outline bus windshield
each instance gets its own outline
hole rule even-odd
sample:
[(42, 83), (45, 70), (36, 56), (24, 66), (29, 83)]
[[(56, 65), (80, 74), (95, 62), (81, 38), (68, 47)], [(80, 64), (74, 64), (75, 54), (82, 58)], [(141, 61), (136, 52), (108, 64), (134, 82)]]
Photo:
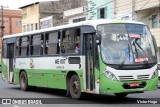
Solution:
[(128, 23), (124, 24), (111, 24), (99, 25), (98, 28), (98, 34), (101, 35), (101, 52), (103, 61), (108, 64), (117, 64), (124, 65), (129, 64), (127, 65), (134, 64), (145, 64), (152, 63), (156, 62), (156, 55), (153, 42), (152, 37), (149, 30), (147, 26), (139, 24), (133, 24)]

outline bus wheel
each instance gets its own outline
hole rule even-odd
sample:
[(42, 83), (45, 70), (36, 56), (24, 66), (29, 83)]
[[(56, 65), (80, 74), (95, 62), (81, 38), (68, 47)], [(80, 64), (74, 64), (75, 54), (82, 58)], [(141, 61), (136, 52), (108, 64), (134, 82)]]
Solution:
[(123, 98), (127, 96), (129, 94), (125, 93), (115, 93), (116, 97)]
[(70, 94), (72, 98), (76, 99), (80, 99), (81, 95), (80, 81), (78, 76), (77, 75), (73, 75), (71, 78), (70, 83)]
[(28, 84), (28, 80), (27, 75), (23, 70), (20, 75), (20, 86), (21, 90), (26, 91), (27, 91), (29, 87)]

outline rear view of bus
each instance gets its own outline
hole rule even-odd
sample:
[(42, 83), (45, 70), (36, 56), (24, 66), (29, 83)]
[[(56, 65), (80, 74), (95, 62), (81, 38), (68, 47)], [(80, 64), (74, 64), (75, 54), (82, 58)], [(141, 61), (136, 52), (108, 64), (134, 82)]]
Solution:
[(133, 93), (142, 92), (150, 90), (155, 90), (157, 89), (158, 77), (157, 62), (156, 51), (156, 45), (154, 37), (151, 34), (147, 26), (143, 25), (144, 24), (128, 23), (109, 23), (111, 24), (106, 24), (98, 25), (97, 30), (98, 28), (98, 34), (101, 38), (101, 43), (100, 47), (101, 59), (100, 65), (103, 66), (101, 70), (103, 70), (103, 74), (105, 74), (100, 77), (100, 93), (113, 93), (117, 96), (125, 96), (129, 93)]

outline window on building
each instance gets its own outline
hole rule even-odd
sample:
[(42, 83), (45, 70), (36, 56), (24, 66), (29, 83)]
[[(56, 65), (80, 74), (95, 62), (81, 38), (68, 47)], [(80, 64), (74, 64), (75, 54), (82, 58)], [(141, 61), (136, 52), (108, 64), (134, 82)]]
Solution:
[(23, 25), (23, 32), (26, 32), (26, 25)]
[(35, 30), (39, 29), (38, 28), (38, 23), (36, 23), (35, 26)]
[(21, 21), (16, 21), (16, 25), (17, 27), (21, 26)]
[(67, 53), (71, 54), (69, 53), (73, 54), (71, 53), (75, 54), (79, 54), (80, 50), (80, 29), (78, 28), (79, 29), (73, 28), (75, 29), (65, 30), (64, 29), (62, 36), (63, 34), (62, 40), (62, 44), (61, 51), (62, 53), (66, 53), (69, 54)]
[(158, 26), (157, 15), (152, 15), (152, 28), (157, 28)]
[(51, 55), (52, 54), (59, 54), (60, 52), (60, 32), (53, 32), (51, 33), (46, 33), (45, 35), (46, 39), (45, 48), (45, 54)]
[(84, 21), (86, 20), (86, 17), (82, 17), (84, 18), (73, 19), (73, 23)]
[(21, 37), (19, 40), (19, 56), (24, 57), (29, 55), (29, 37), (27, 36), (25, 37)]
[(30, 50), (30, 54), (33, 55), (43, 55), (44, 45), (44, 35), (42, 34), (39, 34), (31, 36)]
[(100, 18), (105, 18), (105, 8), (101, 8), (100, 11)]
[(34, 27), (32, 23), (31, 25), (31, 31), (35, 30), (34, 29)]
[(30, 31), (30, 25), (27, 25), (27, 31)]
[(26, 13), (24, 14), (22, 14), (22, 19), (26, 19), (27, 15)]
[(107, 7), (102, 8), (98, 9), (98, 19), (106, 19), (107, 17)]

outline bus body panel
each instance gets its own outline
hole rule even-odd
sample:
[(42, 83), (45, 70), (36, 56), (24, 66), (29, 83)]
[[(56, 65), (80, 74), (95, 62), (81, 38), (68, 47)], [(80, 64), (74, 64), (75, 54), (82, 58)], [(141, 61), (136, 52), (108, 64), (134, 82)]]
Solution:
[[(67, 55), (63, 56), (63, 54), (59, 54), (61, 55), (43, 56), (27, 56), (26, 58), (22, 58), (18, 57), (13, 61), (15, 66), (14, 67), (14, 84), (19, 84), (19, 76), (21, 71), (25, 71), (27, 73), (28, 79), (28, 85), (33, 86), (46, 87), (51, 88), (66, 89), (66, 78), (68, 73), (72, 71), (75, 71), (78, 75), (80, 79), (80, 84), (82, 93), (83, 92), (92, 92), (89, 90), (87, 90), (86, 85), (86, 56), (80, 55), (73, 55), (75, 56)], [(156, 63), (155, 66), (149, 69), (131, 70), (116, 70), (107, 66), (102, 60), (101, 56), (100, 47), (98, 48), (99, 60), (99, 68), (93, 68), (95, 69), (94, 74), (95, 72), (95, 89), (91, 91), (98, 94), (119, 93), (127, 93), (140, 92), (152, 90), (156, 90), (157, 89), (158, 79), (158, 75), (151, 79), (153, 72), (157, 71), (157, 67)], [(47, 29), (38, 31), (33, 31), (33, 32), (17, 34), (13, 35), (13, 36), (17, 37), (35, 34), (38, 33), (50, 32), (55, 30), (59, 30), (73, 27), (81, 26), (84, 24), (89, 25), (95, 28), (96, 29), (98, 24), (115, 23), (132, 23), (141, 24), (143, 23), (134, 22), (110, 20), (109, 21), (103, 20), (99, 20), (101, 21), (91, 21), (77, 24), (73, 25), (66, 25), (54, 28)], [(3, 79), (6, 79), (8, 83), (9, 81), (8, 61), (8, 59), (4, 58), (2, 58), (2, 75)], [(141, 84), (145, 83), (147, 84), (146, 86), (142, 88), (124, 89), (123, 85), (129, 85), (134, 82), (137, 82)], [(104, 70), (106, 69), (110, 71), (117, 77), (117, 81), (114, 81), (108, 78), (104, 75)], [(80, 64), (69, 64), (68, 58), (70, 57), (80, 57)], [(121, 81), (118, 76), (131, 76), (129, 75), (133, 75), (133, 80), (129, 80)], [(137, 79), (137, 75), (149, 75), (147, 79), (143, 79), (139, 80)], [(12, 38), (12, 35), (7, 36), (9, 37), (5, 36), (4, 38)], [(83, 36), (83, 31), (82, 34)]]
[[(85, 75), (83, 73), (84, 70), (82, 69), (83, 63), (80, 64), (82, 65), (81, 68), (79, 64), (68, 64), (68, 58), (71, 57), (78, 57), (76, 56), (69, 56), (65, 57), (43, 57), (25, 58), (18, 58), (16, 59), (15, 72), (15, 83), (19, 84), (19, 75), (21, 70), (25, 70), (29, 79), (28, 80), (28, 85), (35, 86), (46, 87), (53, 88), (66, 89), (66, 77), (69, 71), (74, 71), (79, 75), (82, 86), (81, 84), (82, 91), (84, 88), (84, 79), (83, 79)], [(81, 58), (81, 62), (83, 62), (83, 56), (77, 56)], [(74, 65), (74, 69), (73, 67)], [(81, 75), (83, 76), (80, 76)]]
[(8, 74), (7, 65), (8, 59), (2, 59), (2, 79), (6, 81), (8, 80)]

